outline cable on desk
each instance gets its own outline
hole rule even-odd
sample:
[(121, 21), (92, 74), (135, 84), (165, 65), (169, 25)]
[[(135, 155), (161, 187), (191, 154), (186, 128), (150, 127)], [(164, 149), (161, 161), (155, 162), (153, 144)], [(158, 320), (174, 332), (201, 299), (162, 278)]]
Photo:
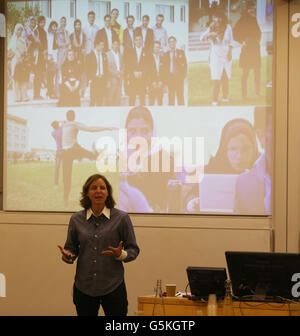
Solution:
[[(256, 297), (253, 295), (248, 295), (240, 298), (236, 297), (233, 297), (239, 301), (239, 307), (238, 307), (242, 317), (244, 314), (242, 310), (241, 304), (244, 303), (244, 305), (252, 308), (256, 308), (265, 305), (263, 306), (268, 306), (272, 308), (273, 309), (278, 309), (283, 308), (286, 304), (288, 307), (288, 311), (290, 317), (292, 312), (291, 307), (292, 303), (300, 305), (299, 301), (289, 299), (278, 296), (277, 296), (272, 299), (276, 300), (280, 299), (281, 302), (278, 302), (276, 305), (272, 304), (276, 302), (272, 302), (264, 301), (258, 303), (254, 301), (243, 301), (248, 299), (252, 300)], [(281, 304), (281, 305), (278, 304), (282, 303)]]

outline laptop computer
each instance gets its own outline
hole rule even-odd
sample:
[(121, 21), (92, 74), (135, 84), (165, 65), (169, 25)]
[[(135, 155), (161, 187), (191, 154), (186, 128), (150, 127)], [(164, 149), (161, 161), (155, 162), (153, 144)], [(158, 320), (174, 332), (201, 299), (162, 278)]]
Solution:
[(204, 267), (197, 267), (189, 266), (186, 270), (192, 297), (192, 299), (196, 300), (200, 300), (202, 299), (207, 300), (210, 294), (216, 294), (217, 299), (223, 299), (225, 295), (225, 282), (227, 278), (226, 272), (226, 268)]
[(199, 184), (200, 212), (205, 212), (232, 213), (234, 211), (235, 193), (236, 180), (239, 175), (227, 174), (205, 174)]

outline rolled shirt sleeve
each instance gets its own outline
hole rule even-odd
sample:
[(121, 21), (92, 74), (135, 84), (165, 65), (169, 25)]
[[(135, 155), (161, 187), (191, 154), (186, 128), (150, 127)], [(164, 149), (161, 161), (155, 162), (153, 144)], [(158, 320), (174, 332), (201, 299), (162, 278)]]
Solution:
[(124, 262), (129, 262), (135, 260), (138, 255), (140, 251), (138, 246), (136, 242), (136, 239), (132, 223), (130, 218), (128, 214), (127, 214), (123, 216), (121, 224), (121, 230), (123, 241), (124, 250), (127, 254), (126, 256), (125, 253), (121, 254), (121, 260)]
[(79, 243), (77, 237), (75, 226), (76, 218), (74, 215), (72, 215), (69, 222), (68, 230), (67, 239), (64, 246), (64, 249), (76, 256), (70, 260), (64, 257), (64, 255), (62, 256), (62, 260), (68, 263), (73, 263), (77, 257), (79, 252)]

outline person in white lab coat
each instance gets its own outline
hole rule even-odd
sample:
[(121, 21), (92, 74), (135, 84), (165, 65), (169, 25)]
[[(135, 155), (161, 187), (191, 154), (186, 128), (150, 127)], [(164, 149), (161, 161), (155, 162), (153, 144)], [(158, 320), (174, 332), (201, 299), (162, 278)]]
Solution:
[(209, 62), (211, 74), (211, 78), (213, 81), (213, 100), (212, 105), (217, 105), (221, 86), (223, 95), (222, 102), (227, 103), (229, 94), (229, 79), (231, 78), (232, 64), (232, 48), (234, 44), (232, 29), (228, 22), (225, 14), (221, 12), (215, 12), (212, 23), (208, 29), (204, 33), (201, 37), (201, 40), (208, 40), (211, 44)]

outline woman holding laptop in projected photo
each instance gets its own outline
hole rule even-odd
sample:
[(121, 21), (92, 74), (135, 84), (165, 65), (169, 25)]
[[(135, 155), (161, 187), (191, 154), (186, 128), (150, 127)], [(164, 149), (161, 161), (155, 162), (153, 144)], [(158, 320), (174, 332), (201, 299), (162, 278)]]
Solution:
[[(204, 168), (204, 174), (238, 175), (253, 167), (260, 154), (258, 149), (258, 145), (254, 128), (250, 122), (245, 119), (239, 118), (238, 119), (234, 119), (227, 122), (222, 131), (218, 149), (215, 156), (212, 157)], [(189, 211), (199, 211), (199, 184), (195, 184), (186, 196), (185, 203)]]
[(127, 263), (134, 260), (138, 256), (139, 252), (132, 223), (127, 213), (116, 208), (111, 185), (103, 175), (96, 174), (89, 177), (83, 186), (80, 203), (83, 209), (73, 214), (70, 219), (67, 238), (64, 247), (58, 246), (62, 254), (63, 261), (72, 264), (78, 257), (73, 293), (73, 299), (78, 316), (97, 316), (101, 305), (106, 316), (126, 316), (128, 303), (125, 283), (123, 262)]

